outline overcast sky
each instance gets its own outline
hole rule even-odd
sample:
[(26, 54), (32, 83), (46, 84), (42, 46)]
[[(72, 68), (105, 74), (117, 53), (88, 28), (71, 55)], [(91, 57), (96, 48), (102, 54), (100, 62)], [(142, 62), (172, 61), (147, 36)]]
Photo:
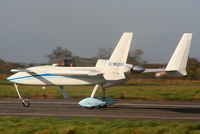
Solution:
[(22, 62), (46, 62), (47, 60), (46, 55), (50, 54), (52, 50), (58, 46), (69, 49), (75, 55), (83, 57), (90, 57), (95, 56), (99, 48), (115, 47), (123, 32), (134, 32), (134, 37), (131, 49), (141, 48), (144, 52), (143, 59), (147, 60), (152, 63), (167, 63), (184, 32), (193, 32), (193, 38), (190, 56), (200, 59), (200, 0), (0, 0), (0, 58), (7, 61)]

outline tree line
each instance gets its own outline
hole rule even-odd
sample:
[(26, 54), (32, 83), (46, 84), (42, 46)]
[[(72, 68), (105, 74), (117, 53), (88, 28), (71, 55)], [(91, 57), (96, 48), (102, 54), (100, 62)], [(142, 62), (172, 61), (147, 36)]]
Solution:
[[(70, 50), (66, 49), (68, 48), (56, 47), (50, 54), (46, 55), (47, 59), (47, 62), (42, 64), (52, 64), (57, 63), (61, 60), (66, 58), (69, 59), (80, 59), (80, 57), (78, 56), (73, 55), (73, 54)], [(162, 68), (166, 66), (165, 64), (148, 64), (148, 62), (142, 58), (144, 52), (140, 49), (136, 49), (136, 50), (133, 51), (133, 50), (130, 51), (128, 56), (127, 63), (135, 65), (140, 65), (144, 67), (153, 68)], [(188, 63), (187, 70), (188, 74), (185, 78), (184, 76), (183, 79), (192, 79), (190, 80), (200, 79), (200, 62), (195, 58), (190, 58), (188, 59)], [(100, 48), (97, 52), (97, 54), (91, 58), (88, 58), (84, 60), (86, 61), (76, 60), (81, 63), (83, 64), (80, 65), (85, 65), (81, 62), (85, 62), (86, 64), (86, 66), (90, 64), (88, 63), (94, 62), (94, 65), (98, 58), (99, 59), (109, 59), (110, 55), (111, 56), (113, 49), (114, 48)], [(10, 70), (14, 68), (24, 67), (24, 66), (18, 63), (11, 62), (7, 62), (2, 59), (0, 59), (0, 73), (2, 74), (6, 74), (10, 73)], [(152, 78), (152, 75), (150, 75), (146, 77)]]

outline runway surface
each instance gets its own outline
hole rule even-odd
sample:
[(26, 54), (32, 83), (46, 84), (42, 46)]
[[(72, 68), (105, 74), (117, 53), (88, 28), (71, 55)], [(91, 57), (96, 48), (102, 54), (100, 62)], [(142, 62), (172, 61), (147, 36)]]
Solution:
[(86, 118), (86, 119), (95, 118), (101, 118), (111, 120), (115, 119), (130, 120), (140, 120), (138, 119), (147, 120), (157, 120), (180, 121), (193, 121), (197, 122), (200, 121), (200, 102), (186, 101), (165, 101), (161, 102), (151, 101), (145, 101), (123, 100), (119, 100), (119, 103), (113, 105), (106, 108), (96, 108), (91, 110), (78, 106), (79, 99), (37, 99), (31, 100), (31, 106), (27, 108), (22, 106), (21, 102), (17, 99), (0, 99), (0, 116), (6, 116), (29, 117), (57, 117), (63, 119)]

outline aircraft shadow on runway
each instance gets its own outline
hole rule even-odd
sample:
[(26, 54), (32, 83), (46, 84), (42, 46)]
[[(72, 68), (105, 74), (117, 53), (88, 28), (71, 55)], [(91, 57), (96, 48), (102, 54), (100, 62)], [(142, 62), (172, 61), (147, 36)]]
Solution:
[(191, 113), (189, 114), (195, 113), (199, 113), (200, 115), (200, 108), (145, 108), (148, 109), (159, 110), (170, 111), (182, 113)]
[(150, 107), (152, 108), (148, 107), (140, 107), (134, 106), (136, 107), (130, 106), (132, 107), (128, 106), (112, 106), (114, 107), (109, 107), (109, 110), (115, 110), (119, 109), (117, 110), (122, 109), (131, 110), (135, 111), (133, 110), (157, 110), (168, 111), (182, 113), (188, 113), (193, 114), (197, 113), (197, 114), (199, 113), (200, 115), (200, 108), (188, 108), (190, 107), (186, 108), (156, 108)]

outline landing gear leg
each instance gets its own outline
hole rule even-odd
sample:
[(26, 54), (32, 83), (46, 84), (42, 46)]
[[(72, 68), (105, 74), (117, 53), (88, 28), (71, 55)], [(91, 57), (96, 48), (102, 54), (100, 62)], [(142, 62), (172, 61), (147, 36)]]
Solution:
[(105, 98), (106, 96), (106, 89), (105, 88), (101, 86), (102, 90), (102, 98)]
[[(104, 101), (105, 101), (106, 97), (106, 88), (105, 88), (101, 85), (102, 92), (102, 96), (101, 100)], [(98, 108), (106, 108), (107, 106), (108, 105), (103, 105)]]
[(96, 84), (92, 92), (91, 97), (92, 98), (94, 98), (95, 94), (97, 90), (100, 85), (98, 84)]
[(67, 92), (64, 88), (64, 86), (59, 86), (60, 88), (61, 93), (63, 94), (64, 98), (68, 98), (69, 97)]
[(16, 83), (14, 83), (15, 88), (17, 92), (19, 99), (21, 100), (24, 107), (29, 107), (30, 105), (30, 103), (28, 99), (24, 99), (22, 98), (18, 89), (18, 87)]
[(106, 105), (102, 105), (101, 108), (105, 108), (110, 105), (114, 105), (112, 104), (119, 102), (117, 100), (110, 98), (106, 96), (106, 88), (101, 85), (102, 91), (102, 98), (99, 98), (104, 102), (106, 102)]

